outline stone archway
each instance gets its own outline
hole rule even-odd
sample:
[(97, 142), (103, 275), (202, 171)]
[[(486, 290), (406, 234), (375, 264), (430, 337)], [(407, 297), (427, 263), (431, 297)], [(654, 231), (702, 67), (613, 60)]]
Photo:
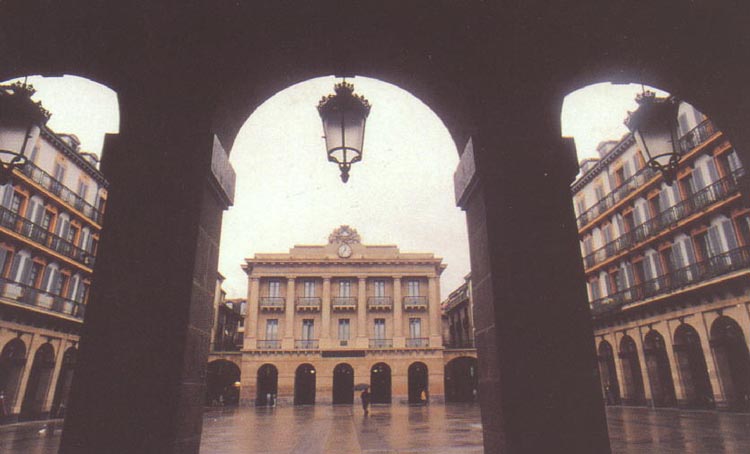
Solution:
[(713, 350), (726, 404), (731, 410), (744, 411), (750, 410), (750, 355), (748, 351), (747, 342), (742, 330), (738, 323), (730, 317), (722, 316), (715, 320), (711, 326), (710, 335), (710, 343)]
[(619, 405), (621, 401), (620, 387), (617, 375), (613, 350), (609, 342), (602, 340), (599, 345), (598, 350), (598, 363), (602, 389), (605, 401), (607, 405)]
[(714, 404), (713, 394), (705, 358), (698, 332), (689, 324), (683, 323), (674, 332), (674, 351), (684, 392), (684, 406), (698, 408), (713, 408)]
[(333, 375), (332, 404), (353, 404), (354, 400), (354, 370), (350, 364), (342, 363), (336, 366), (333, 371)]
[(55, 393), (50, 415), (53, 417), (64, 417), (65, 411), (67, 404), (78, 352), (76, 347), (69, 347), (64, 353), (61, 368), (59, 372)]
[(372, 366), (370, 376), (370, 384), (371, 402), (375, 404), (391, 404), (391, 368), (385, 363), (380, 362)]
[(256, 406), (275, 406), (278, 394), (278, 369), (273, 364), (264, 364), (258, 369), (256, 387), (256, 397), (255, 402)]
[(219, 359), (213, 361), (208, 364), (206, 378), (206, 405), (235, 405), (239, 404), (239, 394), (238, 383), (240, 382), (241, 374), (240, 368), (233, 362)]
[(447, 362), (445, 369), (445, 399), (449, 402), (473, 402), (477, 401), (478, 393), (478, 366), (477, 359), (472, 357), (459, 357)]
[(316, 389), (316, 369), (310, 364), (302, 364), (296, 369), (294, 387), (294, 405), (315, 405)]
[(676, 395), (670, 366), (664, 339), (658, 332), (652, 329), (646, 335), (644, 339), (644, 355), (651, 389), (653, 404), (658, 407), (676, 406)]
[(4, 394), (4, 404), (6, 409), (10, 414), (15, 404), (22, 374), (27, 361), (26, 354), (26, 346), (20, 338), (16, 338), (6, 343), (0, 355), (0, 389)]
[(408, 369), (408, 402), (411, 404), (416, 404), (427, 403), (429, 399), (429, 378), (427, 365), (422, 362), (413, 362)]
[(19, 418), (25, 420), (34, 419), (42, 417), (46, 399), (49, 389), (55, 365), (55, 355), (53, 346), (49, 343), (45, 343), (38, 348), (32, 364), (24, 395)]
[(620, 348), (619, 355), (622, 364), (624, 393), (623, 400), (624, 403), (634, 405), (643, 405), (645, 401), (644, 386), (637, 348), (634, 340), (628, 335), (624, 335), (620, 343)]

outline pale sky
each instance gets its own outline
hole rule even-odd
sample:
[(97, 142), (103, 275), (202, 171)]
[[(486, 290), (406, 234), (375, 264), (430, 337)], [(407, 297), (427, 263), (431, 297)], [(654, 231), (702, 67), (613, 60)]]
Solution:
[[(292, 86), (270, 98), (252, 114), (237, 136), (230, 159), (237, 173), (236, 203), (224, 216), (219, 271), (227, 277), (224, 287), (229, 297), (246, 297), (248, 279), (240, 267), (246, 257), (265, 252), (287, 252), (294, 244), (326, 244), (329, 232), (344, 223), (358, 230), (364, 244), (395, 244), (404, 252), (432, 252), (448, 265), (441, 279), (441, 299), (461, 284), (469, 269), (469, 262), (465, 215), (455, 206), (452, 177), (458, 162), (458, 153), (446, 128), (429, 107), (407, 92), (393, 85), (363, 77), (354, 78), (355, 93), (363, 94), (373, 106), (367, 122), (363, 160), (353, 165), (348, 184), (341, 183), (337, 166), (326, 159), (321, 122), (315, 107), (320, 97), (333, 92), (334, 77), (323, 77)], [(29, 77), (37, 92), (35, 98), (53, 113), (48, 126), (57, 132), (75, 133), (80, 139), (84, 150), (100, 154), (104, 132), (117, 132), (119, 121), (116, 94), (106, 87), (79, 77), (67, 76), (58, 78)], [(623, 123), (627, 111), (636, 109), (634, 98), (641, 85), (596, 84), (572, 93), (566, 98), (562, 112), (562, 135), (575, 137), (579, 159), (596, 155), (595, 147), (602, 140), (618, 139), (627, 131)]]

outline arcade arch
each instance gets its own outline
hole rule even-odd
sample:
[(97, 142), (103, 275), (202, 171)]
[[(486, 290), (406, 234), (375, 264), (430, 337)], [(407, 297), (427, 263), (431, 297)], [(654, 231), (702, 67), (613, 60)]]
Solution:
[(294, 392), (294, 405), (311, 405), (315, 404), (316, 390), (316, 370), (314, 366), (310, 364), (303, 364), (298, 366), (295, 373)]
[(604, 398), (607, 405), (619, 405), (621, 402), (621, 397), (619, 383), (617, 375), (613, 350), (611, 345), (607, 340), (603, 340), (599, 343), (598, 352), (598, 357), (599, 371)]
[(750, 408), (750, 355), (748, 351), (747, 340), (739, 324), (732, 318), (725, 316), (721, 316), (712, 323), (710, 333), (710, 344), (712, 348), (724, 394), (725, 400), (731, 410), (746, 411)]
[(271, 364), (263, 364), (258, 370), (256, 384), (256, 395), (255, 402), (256, 406), (275, 406), (278, 393), (278, 371), (277, 367)]
[(380, 362), (373, 365), (370, 372), (370, 384), (371, 402), (375, 404), (391, 404), (391, 369), (388, 364)]
[(15, 338), (6, 343), (0, 355), (0, 389), (4, 394), (4, 405), (9, 409), (14, 407), (22, 375), (27, 361), (26, 354), (26, 344), (19, 338)]
[(350, 364), (342, 363), (335, 366), (333, 374), (332, 404), (353, 404), (354, 400), (354, 370)]
[(676, 397), (674, 384), (671, 369), (664, 339), (658, 331), (652, 329), (645, 335), (643, 348), (653, 403), (656, 407), (668, 407), (676, 405)]
[(686, 323), (682, 323), (674, 331), (674, 352), (684, 393), (684, 405), (696, 408), (714, 408), (713, 394), (705, 358), (703, 351), (699, 334), (692, 326)]
[(234, 363), (230, 361), (219, 359), (210, 362), (207, 367), (206, 380), (206, 404), (211, 405), (217, 404), (226, 405), (237, 405), (239, 402), (239, 396), (238, 383), (240, 382), (241, 374), (240, 368)]
[(42, 414), (51, 382), (55, 364), (55, 356), (54, 347), (48, 342), (39, 347), (36, 352), (32, 363), (20, 412), (19, 419), (25, 420), (38, 418)]
[(637, 347), (633, 338), (628, 335), (624, 335), (621, 340), (619, 354), (622, 365), (623, 382), (624, 392), (623, 401), (627, 404), (632, 404), (639, 405), (645, 403), (644, 387)]
[(445, 367), (445, 374), (444, 378), (445, 384), (445, 399), (449, 402), (472, 402), (477, 401), (478, 395), (478, 363), (476, 358), (470, 357), (459, 357), (449, 361)]
[(409, 404), (427, 403), (429, 399), (429, 392), (428, 369), (427, 365), (422, 362), (413, 362), (408, 369), (408, 400)]

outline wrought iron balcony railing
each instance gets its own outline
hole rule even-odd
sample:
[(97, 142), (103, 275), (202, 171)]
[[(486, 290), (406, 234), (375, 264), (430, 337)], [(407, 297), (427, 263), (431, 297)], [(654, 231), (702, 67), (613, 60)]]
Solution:
[(739, 168), (735, 172), (696, 192), (690, 197), (663, 211), (649, 220), (642, 223), (629, 232), (608, 243), (584, 257), (584, 263), (586, 270), (660, 233), (665, 229), (675, 224), (679, 221), (710, 206), (715, 203), (726, 199), (737, 192), (740, 178), (744, 177), (745, 173), (744, 168)]
[(21, 168), (21, 172), (35, 182), (59, 197), (65, 202), (95, 222), (101, 224), (103, 214), (96, 208), (87, 202), (82, 198), (42, 169), (30, 162), (28, 162)]
[(683, 288), (689, 285), (696, 284), (716, 277), (747, 268), (750, 264), (750, 247), (741, 247), (712, 257), (706, 260), (664, 274), (656, 278), (622, 290), (603, 298), (598, 299), (591, 302), (592, 315), (596, 317), (618, 311), (640, 301), (656, 296), (672, 292)]
[(0, 296), (11, 301), (43, 309), (51, 312), (63, 314), (82, 320), (84, 316), (85, 306), (80, 302), (73, 300), (38, 289), (34, 287), (6, 279), (0, 279)]
[(94, 266), (96, 257), (88, 252), (74, 245), (70, 242), (21, 216), (5, 208), (0, 206), (0, 226), (6, 228), (56, 252), (64, 256), (72, 259), (90, 268)]
[(367, 298), (367, 304), (369, 309), (382, 310), (391, 310), (393, 303), (392, 297), (388, 296), (373, 296)]
[(265, 339), (256, 341), (257, 349), (267, 349), (271, 350), (276, 349), (281, 349), (281, 340), (271, 339)]
[(303, 339), (301, 340), (295, 340), (295, 349), (318, 349), (319, 347), (319, 340), (317, 339)]
[[(642, 186), (653, 178), (657, 173), (648, 167), (644, 167), (617, 187), (577, 217), (577, 226), (581, 228), (622, 200), (638, 188)], [(716, 132), (714, 125), (710, 120), (706, 120), (681, 137), (678, 142), (678, 146), (680, 154), (685, 154), (694, 148), (702, 144)]]
[(357, 305), (357, 297), (338, 297), (332, 297), (332, 308), (335, 310), (351, 310), (356, 309)]
[(321, 306), (322, 299), (319, 297), (298, 297), (296, 301), (296, 306), (298, 310), (320, 310)]
[(392, 348), (393, 346), (393, 340), (391, 339), (370, 339), (369, 343), (369, 347), (372, 348)]
[(407, 338), (406, 341), (406, 347), (411, 348), (428, 347), (429, 345), (429, 338), (423, 338), (419, 337), (421, 338)]
[(276, 296), (261, 296), (259, 299), (259, 306), (261, 310), (283, 310), (285, 307), (285, 298)]
[(405, 310), (422, 310), (427, 309), (428, 305), (428, 297), (424, 296), (404, 296), (403, 299), (403, 306)]

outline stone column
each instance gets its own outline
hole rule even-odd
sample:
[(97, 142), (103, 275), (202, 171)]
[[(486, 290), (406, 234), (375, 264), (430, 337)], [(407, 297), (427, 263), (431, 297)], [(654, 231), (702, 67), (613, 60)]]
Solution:
[(393, 344), (394, 348), (405, 348), (405, 339), (403, 333), (403, 323), (402, 319), (403, 307), (402, 297), (401, 276), (394, 276), (393, 280)]
[[(662, 334), (665, 342), (665, 346), (669, 362), (673, 382), (675, 390), (675, 396), (678, 403), (686, 400), (686, 396), (681, 377), (681, 372), (674, 350), (674, 343), (673, 334), (675, 329), (679, 326), (679, 322), (675, 320), (670, 322), (668, 319), (667, 321), (657, 323), (654, 328)], [(664, 327), (664, 331), (661, 330), (662, 326)]]
[(433, 348), (438, 348), (442, 346), (441, 323), (440, 298), (438, 279), (436, 276), (430, 276), (428, 283), (428, 297), (429, 319), (429, 345)]
[(366, 281), (366, 277), (360, 276), (358, 279), (358, 290), (357, 313), (357, 337), (356, 344), (357, 348), (369, 348), (368, 342), (369, 342), (367, 334), (367, 302)]
[(294, 277), (287, 277), (287, 284), (285, 304), (285, 310), (282, 345), (282, 349), (294, 349), (294, 325), (296, 310), (296, 282)]
[(59, 375), (61, 370), (65, 347), (62, 339), (58, 339), (50, 341), (55, 350), (55, 364), (49, 383), (46, 397), (42, 406), (42, 412), (50, 412), (56, 391)]
[(259, 311), (259, 303), (260, 281), (260, 277), (251, 277), (249, 280), (248, 301), (248, 305), (245, 325), (246, 329), (244, 339), (244, 349), (248, 350), (255, 349), (258, 332), (258, 326), (257, 326)]
[(323, 289), (321, 315), (321, 326), (319, 330), (320, 348), (328, 348), (330, 343), (331, 297), (331, 276), (323, 276)]
[(645, 333), (642, 331), (648, 332), (649, 327), (637, 327), (636, 332), (630, 334), (636, 344), (638, 355), (638, 360), (644, 388), (644, 396), (646, 403), (650, 403), (653, 407), (653, 394), (646, 359), (645, 351), (643, 347), (644, 343), (644, 337)]
[(19, 380), (15, 401), (11, 410), (11, 414), (19, 414), (21, 409), (27, 386), (29, 377), (34, 360), (35, 354), (38, 348), (46, 342), (40, 335), (30, 334), (30, 338), (28, 341), (22, 338), (27, 345), (26, 362)]
[(181, 85), (152, 78), (148, 84), (123, 86), (118, 93), (120, 105), (120, 134), (107, 136), (100, 169), (111, 184), (94, 279), (81, 336), (80, 348), (59, 453), (113, 453), (158, 452), (164, 454), (198, 454), (200, 442), (206, 371), (216, 283), (222, 212), (231, 202), (234, 178), (225, 152), (211, 131), (209, 91), (176, 92)]
[(698, 333), (700, 338), (701, 346), (704, 355), (714, 399), (715, 403), (723, 403), (726, 399), (720, 379), (716, 359), (710, 344), (710, 337), (708, 325), (705, 319), (705, 314), (698, 313), (695, 317), (688, 320)]

